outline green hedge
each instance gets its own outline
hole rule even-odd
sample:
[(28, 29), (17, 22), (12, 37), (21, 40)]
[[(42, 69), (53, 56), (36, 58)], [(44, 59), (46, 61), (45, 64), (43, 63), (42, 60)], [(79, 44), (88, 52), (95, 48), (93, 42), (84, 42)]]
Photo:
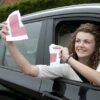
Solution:
[(15, 10), (18, 10), (19, 9), (21, 13), (21, 15), (22, 15), (38, 11), (52, 8), (59, 7), (63, 6), (76, 4), (89, 3), (99, 3), (100, 1), (100, 0), (20, 0), (20, 2), (12, 5), (6, 6), (7, 5), (1, 6), (0, 7), (0, 22), (5, 21), (9, 14)]

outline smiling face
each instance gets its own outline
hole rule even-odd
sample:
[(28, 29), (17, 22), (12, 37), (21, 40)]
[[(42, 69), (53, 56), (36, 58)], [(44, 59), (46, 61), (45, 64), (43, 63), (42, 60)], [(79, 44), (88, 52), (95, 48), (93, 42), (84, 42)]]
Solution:
[(95, 39), (93, 35), (89, 33), (82, 32), (78, 32), (80, 33), (77, 33), (75, 43), (75, 51), (79, 59), (82, 58), (89, 58), (94, 51), (95, 49)]

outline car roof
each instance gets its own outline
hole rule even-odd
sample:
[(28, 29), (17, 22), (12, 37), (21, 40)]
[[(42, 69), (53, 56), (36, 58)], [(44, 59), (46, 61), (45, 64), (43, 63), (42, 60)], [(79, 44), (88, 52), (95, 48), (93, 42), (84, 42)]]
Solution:
[(100, 3), (92, 3), (90, 4), (83, 4), (73, 5), (61, 7), (54, 8), (46, 10), (44, 10), (36, 12), (22, 16), (22, 19), (23, 21), (27, 19), (39, 18), (53, 16), (65, 14), (70, 13), (81, 13), (79, 12), (84, 13), (100, 13), (100, 9), (97, 8), (100, 8)]

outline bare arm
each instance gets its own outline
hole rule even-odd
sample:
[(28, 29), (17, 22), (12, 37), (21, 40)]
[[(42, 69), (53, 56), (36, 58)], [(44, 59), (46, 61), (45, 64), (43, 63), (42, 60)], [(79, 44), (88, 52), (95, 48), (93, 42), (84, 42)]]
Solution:
[(31, 76), (36, 76), (38, 73), (38, 68), (34, 65), (30, 64), (30, 63), (20, 52), (16, 47), (14, 43), (7, 43), (7, 47), (8, 47), (10, 53), (17, 65), (22, 71), (23, 72), (26, 74), (33, 75)]
[(37, 76), (38, 74), (38, 68), (34, 65), (30, 64), (30, 63), (21, 53), (17, 48), (14, 43), (10, 41), (11, 42), (7, 42), (6, 39), (6, 35), (8, 31), (6, 26), (5, 23), (0, 33), (0, 35), (3, 39), (5, 44), (9, 51), (12, 57), (16, 63), (17, 65), (21, 70), (23, 72), (26, 74), (32, 75), (33, 76)]
[(82, 75), (88, 80), (94, 84), (100, 86), (100, 72), (98, 72), (95, 70), (91, 68), (89, 67), (91, 66), (88, 66), (84, 64), (83, 64), (76, 60), (72, 57), (69, 58), (69, 52), (67, 48), (62, 48), (62, 56), (61, 54), (63, 61), (67, 61), (68, 59), (68, 62), (66, 63), (68, 63), (78, 72)]
[(98, 72), (95, 70), (91, 68), (90, 67), (83, 64), (76, 60), (72, 57), (70, 57), (70, 59), (68, 61), (69, 64), (77, 71), (82, 75), (88, 80), (91, 82), (92, 82), (96, 85), (100, 86), (100, 72)]

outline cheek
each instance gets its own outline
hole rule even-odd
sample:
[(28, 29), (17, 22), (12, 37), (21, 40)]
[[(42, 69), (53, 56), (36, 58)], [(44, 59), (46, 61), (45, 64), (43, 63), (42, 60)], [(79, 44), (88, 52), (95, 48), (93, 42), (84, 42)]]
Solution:
[(95, 45), (92, 45), (89, 47), (88, 48), (91, 54), (95, 51)]

